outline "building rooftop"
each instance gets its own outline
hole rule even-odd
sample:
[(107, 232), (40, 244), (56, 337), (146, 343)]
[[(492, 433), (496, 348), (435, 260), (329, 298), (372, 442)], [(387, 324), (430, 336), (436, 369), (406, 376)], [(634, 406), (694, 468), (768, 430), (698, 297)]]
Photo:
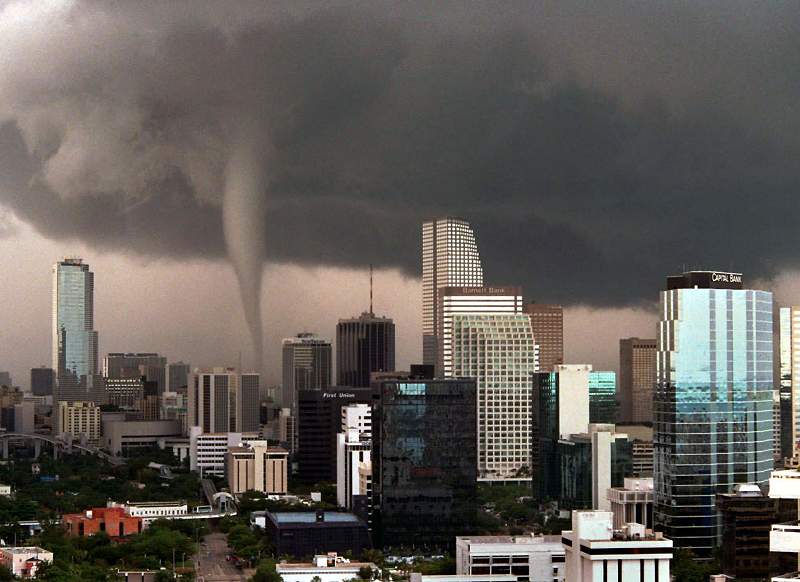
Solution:
[(188, 503), (184, 500), (177, 500), (173, 501), (136, 501), (132, 502), (130, 501), (126, 501), (126, 505), (133, 507), (170, 507), (184, 505)]
[(741, 273), (714, 271), (686, 271), (679, 275), (669, 276), (667, 279), (667, 289), (688, 289), (692, 288), (709, 289), (715, 288), (720, 289), (742, 289), (742, 280), (743, 278)]
[(462, 540), (474, 544), (527, 544), (550, 543), (561, 543), (561, 535), (527, 536), (515, 536), (489, 535), (487, 536), (458, 536), (456, 540)]
[(305, 563), (281, 563), (276, 565), (277, 570), (285, 570), (317, 569), (329, 571), (359, 569), (365, 566), (375, 568), (375, 564), (367, 562), (350, 562), (336, 563), (336, 565), (326, 565), (320, 566), (314, 563), (307, 562)]
[(49, 551), (37, 546), (18, 546), (16, 547), (4, 547), (0, 548), (4, 551), (14, 554), (41, 553), (50, 553)]
[[(279, 524), (300, 523), (312, 523), (321, 522), (332, 523), (330, 522), (343, 523), (348, 522), (353, 523), (357, 523), (361, 521), (356, 515), (349, 513), (345, 513), (325, 511), (326, 512), (277, 512), (269, 514), (275, 522)], [(318, 520), (318, 513), (322, 513), (323, 519)]]

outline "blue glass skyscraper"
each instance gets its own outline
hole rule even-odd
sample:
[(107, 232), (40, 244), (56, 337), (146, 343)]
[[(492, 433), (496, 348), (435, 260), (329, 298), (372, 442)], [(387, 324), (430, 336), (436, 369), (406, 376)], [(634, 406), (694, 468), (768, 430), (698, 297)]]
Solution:
[[(94, 328), (94, 312), (93, 308), (94, 288), (94, 275), (89, 269), (89, 265), (78, 258), (66, 258), (53, 266), (53, 295), (52, 350), (53, 368), (56, 372), (59, 388), (81, 384), (91, 383), (98, 370), (98, 336)], [(69, 396), (61, 391), (60, 396)]]
[(719, 533), (715, 494), (731, 492), (737, 483), (766, 483), (772, 468), (773, 302), (772, 293), (742, 288), (742, 274), (694, 271), (668, 278), (667, 290), (661, 292), (661, 310), (658, 331), (657, 380), (654, 397), (654, 432), (655, 526), (679, 547), (690, 548), (699, 556), (707, 558), (716, 545)]
[(589, 374), (589, 408), (590, 423), (599, 423), (614, 424), (617, 420), (617, 396), (616, 373), (612, 371), (591, 371)]

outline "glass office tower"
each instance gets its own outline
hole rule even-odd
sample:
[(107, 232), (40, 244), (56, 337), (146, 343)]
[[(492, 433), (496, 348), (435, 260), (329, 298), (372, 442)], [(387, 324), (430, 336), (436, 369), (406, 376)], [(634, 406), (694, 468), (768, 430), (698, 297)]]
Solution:
[(737, 483), (766, 483), (772, 468), (773, 302), (771, 292), (743, 289), (741, 274), (693, 271), (667, 278), (667, 290), (661, 292), (661, 313), (658, 330), (657, 384), (654, 399), (654, 438), (655, 524), (677, 547), (690, 548), (699, 556), (708, 557), (716, 545), (719, 532), (714, 496), (719, 493), (730, 493)]
[(597, 423), (614, 424), (617, 419), (616, 373), (612, 371), (593, 371), (589, 373), (589, 409), (590, 423)]
[(337, 339), (336, 351), (337, 365), (337, 386), (370, 387), (371, 373), (395, 371), (395, 324), (391, 318), (377, 316), (370, 312), (364, 312), (358, 318), (340, 319), (336, 327)]
[(94, 329), (93, 308), (94, 286), (94, 275), (80, 258), (66, 258), (53, 266), (52, 361), (52, 366), (56, 373), (59, 384), (86, 384), (86, 379), (98, 373), (98, 335)]
[(376, 547), (401, 546), (424, 549), (452, 548), (455, 532), (467, 535), (475, 531), (477, 515), (476, 383), (474, 379), (446, 379), (442, 380), (409, 376), (400, 376), (374, 383), (379, 400), (373, 410), (373, 531)]

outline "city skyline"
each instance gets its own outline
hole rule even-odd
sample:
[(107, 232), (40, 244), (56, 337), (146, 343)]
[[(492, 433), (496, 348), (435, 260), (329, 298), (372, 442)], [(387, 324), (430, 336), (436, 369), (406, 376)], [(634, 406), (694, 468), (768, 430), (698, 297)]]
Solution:
[[(73, 244), (67, 254), (83, 255), (98, 275), (95, 324), (100, 336), (99, 357), (118, 351), (159, 351), (171, 361), (189, 361), (194, 366), (237, 366), (240, 352), (246, 352), (250, 340), (238, 302), (234, 276), (226, 262), (194, 262), (180, 266), (193, 276), (212, 273), (217, 284), (200, 289), (186, 281), (167, 279), (178, 265), (166, 260), (147, 263), (115, 253), (98, 253)], [(338, 319), (359, 313), (369, 306), (369, 272), (277, 265), (265, 267), (265, 291), (276, 297), (297, 292), (311, 308), (300, 320), (284, 308), (265, 316), (266, 385), (280, 384), (282, 339), (310, 329), (335, 341), (335, 327)], [(12, 299), (17, 311), (0, 310), (0, 343), (4, 348), (0, 369), (11, 370), (15, 384), (27, 386), (31, 368), (50, 363), (52, 263), (64, 257), (59, 244), (48, 240), (41, 251), (33, 253), (7, 239), (0, 239), (0, 249), (9, 259), (10, 278), (0, 282), (0, 292)], [(565, 306), (565, 346), (567, 363), (590, 363), (597, 369), (619, 370), (618, 341), (625, 336), (653, 337), (656, 329), (658, 288), (654, 286), (652, 302), (639, 308), (615, 308), (597, 309), (584, 306)], [(397, 327), (397, 367), (404, 369), (421, 361), (421, 304), (416, 304), (421, 293), (421, 281), (391, 270), (375, 269), (375, 307), (395, 320)], [(774, 291), (777, 305), (791, 305), (794, 297), (800, 297), (800, 273), (782, 275), (772, 284), (747, 278), (755, 287)], [(328, 277), (347, 292), (330, 297), (319, 283), (320, 276)], [(138, 326), (127, 330), (118, 313), (134, 315)], [(178, 329), (164, 328), (162, 318), (167, 312), (176, 319)], [(211, 342), (211, 329), (224, 330), (224, 343)], [(31, 324), (22, 330), (12, 326), (22, 316)], [(192, 297), (192, 301), (176, 306), (172, 297)], [(142, 293), (153, 291), (146, 306), (140, 302)], [(294, 298), (283, 296), (286, 306), (297, 306)], [(179, 333), (187, 325), (196, 331), (192, 335)], [(213, 307), (206, 312), (193, 307), (205, 304)], [(594, 330), (591, 338), (585, 335), (586, 328)], [(270, 283), (269, 271), (278, 273)]]
[(138, 0), (0, 0), (0, 437), (0, 525), (15, 545), (0, 548), (0, 579), (80, 580), (128, 577), (265, 582), (480, 582), (695, 582), (721, 579), (800, 580), (800, 230), (799, 5), (791, 2), (635, 0), (500, 2), (353, 0)]

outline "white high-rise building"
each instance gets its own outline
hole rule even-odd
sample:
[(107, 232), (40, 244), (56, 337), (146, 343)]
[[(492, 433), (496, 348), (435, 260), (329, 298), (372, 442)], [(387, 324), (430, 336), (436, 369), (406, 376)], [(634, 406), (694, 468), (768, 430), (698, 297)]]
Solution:
[(341, 412), (341, 432), (346, 432), (353, 429), (357, 430), (360, 439), (369, 441), (372, 437), (372, 424), (371, 405), (362, 403), (352, 403), (342, 407)]
[(367, 490), (371, 484), (371, 480), (367, 483), (362, 482), (362, 474), (371, 474), (371, 441), (361, 438), (357, 429), (350, 429), (337, 435), (337, 504), (348, 509), (353, 509), (353, 496), (365, 496), (372, 492)]
[(353, 501), (353, 496), (367, 496), (368, 503), (371, 496), (371, 477), (372, 473), (371, 452), (371, 444), (372, 430), (370, 405), (361, 403), (356, 403), (341, 407), (341, 431), (337, 436), (337, 501), (340, 506), (352, 510), (354, 506)]
[[(452, 327), (454, 314), (521, 314), (523, 307), (521, 288), (514, 286), (492, 287), (480, 286), (482, 287), (446, 287), (439, 290), (439, 305), (438, 316), (440, 320), (438, 326), (440, 331), (438, 352), (439, 358), (437, 364), (440, 375), (447, 377), (453, 377), (453, 363), (452, 358), (453, 350)], [(534, 345), (534, 351), (538, 369), (538, 350)]]
[(457, 286), (471, 287), (483, 285), (483, 271), (474, 232), (469, 223), (459, 218), (444, 217), (440, 219), (425, 221), (422, 228), (422, 264), (423, 312), (423, 364), (437, 365), (439, 358), (437, 353), (440, 342), (440, 335), (438, 311), (440, 306), (439, 291), (442, 287)]
[(478, 466), (479, 480), (488, 481), (530, 480), (532, 472), (531, 461), (531, 429), (532, 375), (536, 369), (535, 350), (530, 315), (510, 312), (506, 313), (452, 313), (452, 359), (445, 371), (446, 377), (467, 377), (476, 379), (478, 394)]

